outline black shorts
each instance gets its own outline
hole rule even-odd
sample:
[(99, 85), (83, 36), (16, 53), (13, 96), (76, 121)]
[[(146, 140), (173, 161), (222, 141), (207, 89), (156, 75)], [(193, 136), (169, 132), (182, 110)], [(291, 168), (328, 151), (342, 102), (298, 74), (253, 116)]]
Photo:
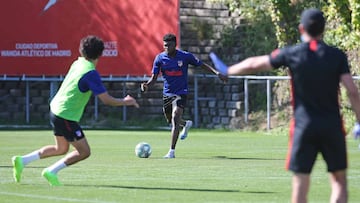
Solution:
[(319, 129), (315, 127), (309, 127), (299, 126), (294, 128), (291, 125), (290, 129), (295, 129), (290, 131), (289, 150), (287, 160), (287, 169), (297, 173), (304, 173), (308, 174), (311, 173), (313, 167), (319, 152), (321, 153), (323, 158), (327, 165), (327, 172), (334, 172), (339, 170), (343, 170), (347, 168), (347, 156), (346, 147), (345, 132), (341, 127), (337, 126), (329, 126), (326, 128)]
[(171, 123), (172, 112), (175, 107), (178, 107), (184, 109), (186, 105), (187, 97), (187, 95), (170, 95), (172, 96), (163, 95), (163, 111), (168, 123)]
[(71, 142), (79, 140), (85, 137), (85, 136), (81, 128), (77, 122), (68, 120), (62, 118), (57, 116), (51, 112), (50, 113), (50, 121), (53, 128), (54, 135), (57, 136), (63, 136), (67, 141)]

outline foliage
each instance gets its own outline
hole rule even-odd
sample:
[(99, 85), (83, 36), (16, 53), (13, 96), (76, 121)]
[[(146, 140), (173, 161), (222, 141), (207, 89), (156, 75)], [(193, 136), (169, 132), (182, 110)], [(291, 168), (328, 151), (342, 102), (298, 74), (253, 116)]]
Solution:
[(352, 0), (348, 1), (340, 0), (329, 0), (327, 5), (324, 9), (327, 16), (328, 22), (328, 28), (325, 37), (326, 40), (331, 44), (338, 46), (346, 51), (351, 51), (351, 50), (359, 48), (360, 44), (360, 34), (359, 30), (360, 24), (360, 16), (359, 12), (360, 2)]
[(320, 8), (324, 13), (327, 18), (327, 29), (324, 37), (327, 43), (337, 46), (348, 52), (350, 51), (359, 49), (360, 45), (360, 0), (313, 0), (309, 1), (301, 0), (271, 0), (267, 1), (255, 0), (212, 0), (210, 1), (223, 3), (228, 6), (230, 11), (237, 12), (253, 25), (263, 20), (262, 22), (266, 22), (266, 17), (270, 16), (273, 23), (269, 26), (273, 26), (275, 30), (275, 34), (278, 46), (281, 47), (298, 42), (299, 36), (297, 29), (301, 12), (306, 8), (313, 7)]
[(194, 18), (192, 20), (192, 27), (191, 29), (197, 34), (197, 38), (200, 40), (210, 39), (213, 34), (213, 28), (208, 22), (199, 20), (200, 19)]
[(268, 12), (262, 12), (268, 7), (268, 3), (261, 0), (245, 1), (237, 0), (233, 1), (227, 0), (210, 0), (214, 2), (220, 2), (228, 6), (230, 11), (237, 14), (241, 20), (240, 25), (235, 22), (234, 19), (223, 29), (219, 42), (221, 46), (220, 54), (221, 52), (226, 61), (233, 61), (237, 62), (240, 58), (233, 59), (231, 56), (233, 52), (239, 52), (239, 50), (234, 50), (234, 45), (240, 47), (242, 55), (241, 58), (243, 58), (254, 55), (267, 54), (275, 48), (277, 43), (275, 37), (271, 37), (275, 35), (275, 30), (271, 22), (271, 18)]
[[(274, 30), (274, 35), (267, 35), (270, 39), (275, 39), (278, 47), (281, 47), (299, 42), (299, 34), (297, 29), (299, 22), (299, 17), (302, 11), (306, 8), (314, 7), (322, 10), (327, 20), (326, 31), (324, 35), (324, 41), (331, 45), (337, 46), (348, 54), (349, 62), (352, 67), (352, 74), (360, 74), (360, 0), (312, 0), (308, 1), (304, 0), (271, 0), (267, 1), (253, 0), (211, 0), (217, 2), (221, 2), (227, 5), (231, 11), (238, 11), (255, 29), (247, 32), (256, 34), (241, 41), (248, 45), (244, 51), (246, 56), (258, 54), (255, 50), (259, 50), (258, 46), (261, 46), (263, 42), (267, 40), (261, 40), (262, 28), (271, 26)], [(348, 123), (353, 123), (354, 119), (351, 110), (349, 106), (344, 106), (341, 110)], [(261, 18), (260, 22), (269, 23), (269, 25), (255, 27)], [(288, 73), (283, 71), (277, 71), (276, 75), (284, 75)], [(341, 97), (342, 103), (346, 101), (346, 97)], [(268, 22), (266, 16), (270, 16), (271, 22)]]

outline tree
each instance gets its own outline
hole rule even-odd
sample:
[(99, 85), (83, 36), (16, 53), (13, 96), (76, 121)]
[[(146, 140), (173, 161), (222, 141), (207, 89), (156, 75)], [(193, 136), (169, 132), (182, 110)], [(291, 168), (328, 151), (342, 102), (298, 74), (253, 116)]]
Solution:
[(306, 8), (313, 7), (320, 8), (324, 13), (327, 19), (327, 30), (325, 34), (325, 39), (330, 44), (338, 46), (346, 51), (360, 48), (360, 0), (270, 0), (266, 1), (258, 0), (209, 0), (213, 2), (220, 2), (226, 4), (229, 8), (229, 10), (238, 12), (247, 19), (255, 23), (258, 19), (260, 13), (270, 16), (276, 31), (275, 33), (279, 48), (280, 47), (297, 42), (299, 38), (297, 30), (297, 26), (299, 22), (299, 17), (302, 11)]
[[(230, 11), (237, 12), (248, 20), (250, 24), (256, 24), (263, 21), (268, 15), (271, 19), (269, 26), (274, 29), (275, 36), (271, 37), (276, 39), (277, 46), (282, 47), (299, 41), (299, 35), (297, 28), (301, 12), (306, 8), (314, 7), (322, 10), (326, 18), (327, 22), (324, 40), (327, 43), (338, 47), (347, 53), (353, 74), (360, 74), (360, 0), (270, 0), (266, 1), (258, 0), (209, 0), (215, 2), (220, 2), (228, 6)], [(342, 98), (342, 111), (347, 124), (346, 128), (349, 130), (355, 119), (351, 111), (350, 105), (345, 99), (345, 93), (341, 90)], [(255, 32), (253, 33), (268, 35), (272, 33)], [(281, 72), (275, 73), (281, 75), (287, 73)], [(258, 44), (263, 42), (256, 41)], [(280, 83), (275, 86), (281, 86)], [(245, 53), (244, 56), (249, 55)]]

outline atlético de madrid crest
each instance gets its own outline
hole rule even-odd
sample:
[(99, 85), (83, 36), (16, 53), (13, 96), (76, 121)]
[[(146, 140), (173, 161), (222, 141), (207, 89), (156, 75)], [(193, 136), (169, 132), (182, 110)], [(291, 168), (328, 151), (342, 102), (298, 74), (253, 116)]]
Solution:
[(181, 60), (179, 61), (178, 62), (178, 66), (181, 67), (183, 66), (183, 61)]

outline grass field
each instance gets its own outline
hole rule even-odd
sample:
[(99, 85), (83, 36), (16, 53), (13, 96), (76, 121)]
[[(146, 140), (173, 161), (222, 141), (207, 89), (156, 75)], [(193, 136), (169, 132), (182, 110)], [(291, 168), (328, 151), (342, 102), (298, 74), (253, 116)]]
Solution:
[[(284, 161), (287, 149), (287, 136), (283, 134), (279, 135), (262, 132), (236, 132), (197, 130), (192, 130), (186, 141), (179, 140), (175, 159), (161, 159), (168, 149), (170, 140), (169, 131), (94, 131), (86, 130), (85, 132), (92, 149), (92, 154), (89, 159), (67, 168), (59, 172), (59, 178), (64, 185), (60, 187), (50, 187), (40, 174), (43, 168), (55, 162), (58, 158), (50, 158), (33, 162), (26, 167), (23, 173), (23, 178), (20, 184), (13, 182), (11, 160), (11, 156), (25, 154), (46, 144), (54, 143), (51, 131), (0, 131), (0, 202), (5, 203), (27, 202), (31, 203), (54, 202), (98, 202), (103, 203), (126, 202), (169, 202), (173, 203), (182, 202), (246, 202), (273, 203), (290, 202), (291, 173), (284, 170)], [(348, 169), (350, 202), (360, 202), (360, 152), (357, 147), (358, 143), (349, 137), (348, 146), (350, 168)], [(320, 157), (313, 171), (309, 200), (313, 202), (328, 202), (330, 190), (324, 164)], [(153, 152), (150, 158), (146, 159), (137, 158), (134, 153), (134, 146), (141, 141), (145, 141), (151, 144)]]

